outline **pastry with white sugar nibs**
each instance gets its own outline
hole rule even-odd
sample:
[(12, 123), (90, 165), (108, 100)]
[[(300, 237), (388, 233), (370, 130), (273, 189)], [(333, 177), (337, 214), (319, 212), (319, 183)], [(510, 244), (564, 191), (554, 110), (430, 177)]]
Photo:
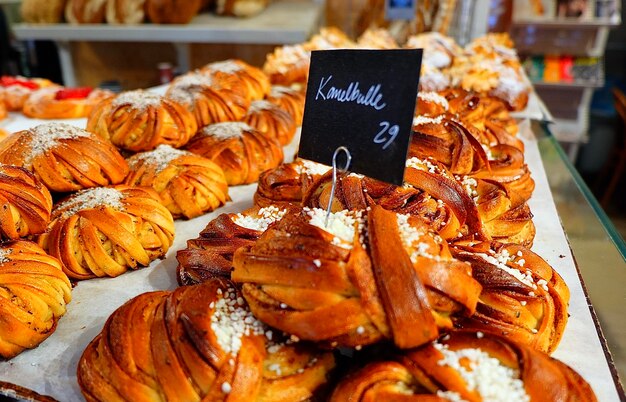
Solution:
[(14, 240), (28, 236), (43, 233), (49, 223), (52, 206), (52, 198), (47, 188), (29, 171), (20, 167), (0, 164), (0, 240)]
[(149, 265), (152, 260), (164, 257), (174, 239), (175, 228), (172, 214), (161, 204), (158, 194), (152, 189), (120, 185), (115, 187), (100, 187), (81, 191), (71, 196), (54, 207), (51, 220), (47, 231), (39, 237), (38, 242), (49, 254), (56, 257), (61, 261), (64, 272), (72, 279), (80, 280), (98, 277), (115, 277), (129, 270)]
[(312, 345), (287, 344), (282, 335), (265, 326), (252, 315), (238, 290), (229, 281), (214, 279), (199, 285), (181, 287), (172, 292), (155, 292), (138, 295), (116, 310), (107, 321), (102, 331), (85, 349), (78, 364), (77, 377), (83, 395), (90, 401), (137, 400), (152, 400), (219, 401), (233, 400), (267, 402), (294, 401), (308, 401), (327, 380), (326, 376), (335, 365), (332, 353), (319, 351)]
[(214, 210), (224, 204), (228, 199), (228, 185), (222, 169), (209, 159), (203, 157), (187, 151), (175, 149), (168, 145), (161, 145), (154, 150), (137, 154), (128, 159), (130, 171), (124, 183), (133, 186), (144, 186), (153, 188), (159, 195), (162, 202), (176, 219), (182, 216), (189, 219)]
[(181, 104), (186, 108), (191, 111), (196, 120), (198, 128), (215, 123), (241, 120), (245, 115), (250, 104), (250, 99), (231, 83), (224, 83), (225, 80), (197, 71), (178, 76), (169, 86), (165, 96)]
[(284, 146), (290, 143), (294, 136), (296, 131), (296, 125), (292, 116), (286, 111), (282, 109), (277, 105), (266, 100), (261, 100), (252, 102), (247, 114), (243, 120), (252, 127), (258, 130), (268, 137), (277, 139), (280, 144)]
[(197, 130), (198, 126), (192, 113), (182, 104), (157, 94), (142, 90), (135, 90), (122, 93), (99, 104), (90, 116), (87, 123), (87, 129), (108, 140), (122, 149), (137, 152), (155, 149), (158, 145), (163, 144), (179, 147), (184, 146)]
[(69, 88), (50, 86), (52, 87), (43, 88), (32, 93), (24, 103), (22, 111), (26, 117), (41, 119), (62, 119), (85, 118), (89, 116), (95, 106), (114, 95), (111, 91), (91, 87)]
[(225, 82), (224, 86), (229, 86), (229, 81), (234, 81), (232, 85), (233, 89), (237, 89), (243, 93), (245, 97), (251, 101), (263, 99), (269, 92), (271, 85), (269, 79), (262, 70), (238, 59), (230, 59), (222, 61), (214, 62), (206, 65), (200, 69), (201, 72), (210, 75), (221, 82)]
[(343, 211), (331, 213), (327, 220), (325, 210), (310, 208), (289, 212), (279, 221), (271, 226), (251, 245), (239, 248), (234, 254), (232, 280), (241, 285), (243, 294), (255, 316), (265, 323), (303, 340), (321, 342), (328, 346), (361, 347), (386, 339), (392, 340), (400, 349), (416, 347), (436, 338), (441, 330), (451, 330), (457, 317), (470, 316), (475, 310), (481, 288), (480, 284), (472, 278), (470, 265), (454, 259), (447, 248), (447, 243), (417, 218), (401, 217), (375, 205), (370, 211)]
[(129, 171), (126, 162), (115, 147), (109, 142), (92, 133), (64, 123), (48, 123), (15, 133), (3, 139), (0, 143), (0, 163), (14, 165), (23, 167), (30, 171), (52, 191), (61, 192), (70, 192), (92, 187), (104, 186), (121, 183)]
[(25, 350), (36, 347), (54, 332), (58, 321), (66, 313), (66, 306), (71, 300), (71, 285), (69, 279), (62, 271), (60, 262), (55, 258), (48, 255), (35, 243), (23, 240), (0, 243), (0, 304), (0, 357), (10, 359)]
[(539, 351), (512, 341), (487, 333), (462, 331), (453, 333), (445, 338), (416, 349), (402, 352), (394, 358), (369, 364), (359, 369), (340, 381), (329, 400), (331, 402), (359, 402), (379, 400), (415, 400), (444, 401), (519, 402), (567, 401), (596, 402), (596, 397), (590, 385), (569, 366)]
[(198, 132), (187, 145), (184, 149), (205, 157), (216, 163), (223, 170), (229, 185), (249, 184), (257, 181), (263, 171), (277, 166), (283, 161), (283, 151), (277, 140), (267, 137), (257, 130), (242, 122), (224, 122), (210, 125), (205, 127)]
[(267, 95), (266, 100), (275, 104), (290, 114), (294, 120), (297, 126), (301, 126), (304, 112), (305, 94), (301, 91), (289, 87), (276, 85), (271, 88), (271, 92)]

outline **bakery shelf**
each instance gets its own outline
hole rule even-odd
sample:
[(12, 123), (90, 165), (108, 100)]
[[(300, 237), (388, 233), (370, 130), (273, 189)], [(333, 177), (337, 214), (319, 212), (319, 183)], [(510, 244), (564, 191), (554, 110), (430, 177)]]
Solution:
[(587, 19), (565, 18), (559, 18), (543, 19), (538, 18), (534, 19), (525, 19), (513, 20), (513, 25), (518, 26), (526, 26), (530, 25), (545, 28), (592, 28), (609, 27), (611, 26), (616, 27), (621, 24), (621, 20), (613, 18), (599, 18)]
[(589, 81), (575, 80), (570, 82), (561, 81), (557, 82), (535, 81), (531, 81), (535, 87), (558, 88), (602, 88), (604, 85), (604, 81)]
[(270, 4), (266, 10), (255, 16), (247, 18), (224, 17), (206, 13), (198, 15), (188, 24), (183, 25), (149, 24), (127, 25), (93, 24), (32, 24), (24, 23), (13, 25), (13, 31), (17, 38), (22, 40), (87, 41), (157, 42), (204, 43), (259, 44), (283, 44), (304, 42), (317, 27), (317, 21), (321, 14), (321, 5), (313, 3), (303, 2), (278, 1)]

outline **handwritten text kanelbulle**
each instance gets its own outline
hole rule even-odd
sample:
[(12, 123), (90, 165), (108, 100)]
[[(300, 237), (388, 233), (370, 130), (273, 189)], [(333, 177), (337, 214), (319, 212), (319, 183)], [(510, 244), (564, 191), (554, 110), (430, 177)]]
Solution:
[(351, 82), (347, 88), (343, 89), (332, 86), (330, 88), (326, 89), (332, 79), (332, 75), (329, 76), (321, 78), (315, 99), (328, 100), (334, 100), (340, 102), (352, 102), (372, 107), (377, 110), (381, 110), (386, 107), (386, 103), (383, 102), (383, 94), (379, 92), (382, 84), (372, 85), (364, 95), (359, 88), (359, 82)]

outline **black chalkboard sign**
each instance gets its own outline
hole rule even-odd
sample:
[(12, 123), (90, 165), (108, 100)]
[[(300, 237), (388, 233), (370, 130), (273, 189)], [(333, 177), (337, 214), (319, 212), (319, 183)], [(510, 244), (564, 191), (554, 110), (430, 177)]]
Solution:
[[(350, 171), (398, 185), (402, 183), (415, 106), (422, 55), (422, 49), (398, 50), (333, 50), (312, 52), (301, 138), (298, 156), (304, 158), (331, 165), (334, 151), (341, 146), (347, 147), (352, 156)], [(338, 165), (342, 167), (346, 156), (342, 154), (343, 159), (339, 159)]]

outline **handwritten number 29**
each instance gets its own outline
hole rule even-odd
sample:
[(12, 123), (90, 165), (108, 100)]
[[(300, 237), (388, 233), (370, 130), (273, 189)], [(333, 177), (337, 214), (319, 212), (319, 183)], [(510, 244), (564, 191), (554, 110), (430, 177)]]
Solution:
[(385, 150), (395, 139), (399, 132), (399, 125), (391, 125), (388, 121), (384, 121), (379, 124), (380, 130), (374, 138), (374, 143), (379, 144), (384, 143), (382, 149)]

